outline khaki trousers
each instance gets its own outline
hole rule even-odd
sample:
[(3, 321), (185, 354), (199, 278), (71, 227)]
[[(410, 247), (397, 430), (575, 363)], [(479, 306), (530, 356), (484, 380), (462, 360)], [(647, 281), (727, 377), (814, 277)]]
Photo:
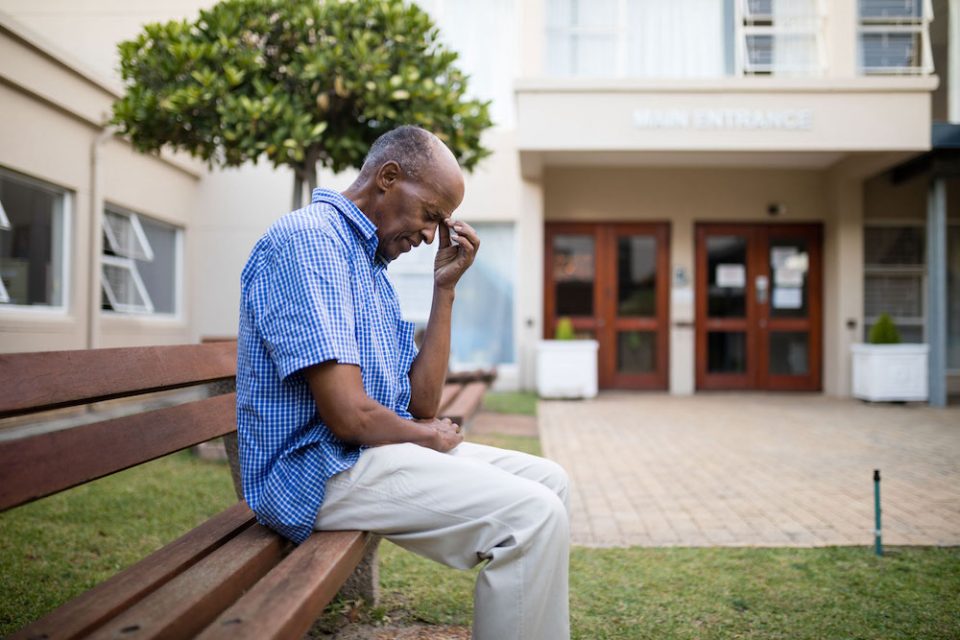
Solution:
[(569, 636), (568, 585), (569, 528), (568, 517), (568, 481), (565, 471), (553, 461), (517, 452), (465, 442), (446, 455), (414, 444), (386, 445), (365, 450), (354, 467), (329, 479), (315, 528), (322, 530), (357, 529), (372, 531), (415, 553), (456, 568), (467, 569), (485, 561), (475, 587), (473, 637), (478, 640), (566, 640)]

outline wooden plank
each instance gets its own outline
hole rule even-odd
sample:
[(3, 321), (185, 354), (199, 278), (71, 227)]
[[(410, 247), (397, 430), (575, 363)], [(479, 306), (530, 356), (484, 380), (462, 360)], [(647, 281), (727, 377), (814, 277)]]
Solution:
[(443, 386), (441, 396), (439, 414), (443, 415), (445, 408), (449, 406), (451, 403), (462, 390), (464, 385), (460, 384), (454, 384), (448, 383)]
[(228, 433), (236, 429), (235, 392), (189, 403), (62, 430), (29, 436), (20, 439), (0, 441), (0, 510), (4, 510), (54, 493)]
[(9, 416), (203, 383), (229, 378), (235, 376), (237, 347), (235, 341), (204, 344), (47, 352), (0, 354), (0, 404), (0, 418)]
[(473, 382), (466, 385), (453, 401), (440, 412), (442, 417), (447, 417), (458, 424), (463, 425), (471, 419), (478, 410), (482, 402), (483, 396), (487, 388), (487, 384), (483, 382)]
[(476, 369), (465, 371), (449, 372), (446, 377), (446, 383), (460, 383), (460, 384), (477, 381), (481, 381), (491, 383), (496, 377), (496, 369)]
[(245, 503), (237, 503), (139, 562), (51, 612), (10, 637), (9, 640), (26, 640), (40, 638), (51, 640), (70, 640), (88, 633), (176, 576), (219, 547), (253, 523), (253, 515)]
[(266, 527), (256, 524), (249, 527), (209, 555), (88, 636), (95, 640), (113, 640), (120, 638), (140, 640), (181, 639), (195, 636), (280, 561), (289, 543)]
[(302, 638), (359, 562), (372, 535), (356, 531), (330, 531), (316, 533), (298, 547), (263, 579), (231, 607), (222, 613), (199, 637), (204, 640), (256, 640)]

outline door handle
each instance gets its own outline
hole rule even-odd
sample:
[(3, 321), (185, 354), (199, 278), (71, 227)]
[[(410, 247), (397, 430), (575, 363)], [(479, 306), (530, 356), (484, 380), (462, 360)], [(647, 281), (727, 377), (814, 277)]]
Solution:
[(758, 275), (755, 279), (755, 284), (757, 303), (760, 304), (766, 304), (769, 285), (769, 278), (765, 275)]

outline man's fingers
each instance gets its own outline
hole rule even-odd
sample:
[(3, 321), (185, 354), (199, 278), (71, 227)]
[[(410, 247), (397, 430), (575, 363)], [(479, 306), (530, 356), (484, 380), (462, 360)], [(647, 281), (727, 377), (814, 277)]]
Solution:
[(478, 235), (474, 229), (468, 224), (462, 221), (458, 221), (454, 224), (454, 228), (458, 235), (469, 240), (472, 245), (475, 249), (478, 249), (480, 244), (480, 240)]
[(446, 247), (450, 247), (452, 244), (450, 236), (450, 232), (447, 219), (438, 224), (439, 230), (439, 248), (442, 249)]

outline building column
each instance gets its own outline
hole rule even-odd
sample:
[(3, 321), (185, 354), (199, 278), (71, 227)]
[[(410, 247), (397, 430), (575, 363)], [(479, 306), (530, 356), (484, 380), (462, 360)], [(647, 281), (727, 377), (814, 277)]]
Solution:
[(520, 369), (519, 374), (519, 386), (525, 390), (536, 390), (536, 358), (537, 346), (543, 335), (544, 274), (543, 270), (544, 252), (544, 202), (543, 185), (541, 181), (524, 179), (522, 186), (522, 213), (517, 220), (517, 241), (520, 248), (518, 252), (518, 278), (516, 282), (516, 310), (519, 316), (521, 329), (516, 336)]
[(927, 342), (929, 346), (928, 367), (929, 405), (941, 407), (946, 406), (946, 364), (947, 342), (946, 336), (947, 296), (947, 267), (946, 182), (944, 177), (934, 177), (929, 190), (927, 212), (927, 281), (928, 285), (927, 298), (926, 323)]
[(852, 380), (850, 347), (853, 343), (862, 342), (863, 326), (863, 183), (857, 174), (849, 175), (838, 171), (827, 180), (830, 191), (831, 211), (825, 223), (823, 253), (824, 284), (823, 297), (823, 391), (828, 396), (846, 397), (851, 394)]

